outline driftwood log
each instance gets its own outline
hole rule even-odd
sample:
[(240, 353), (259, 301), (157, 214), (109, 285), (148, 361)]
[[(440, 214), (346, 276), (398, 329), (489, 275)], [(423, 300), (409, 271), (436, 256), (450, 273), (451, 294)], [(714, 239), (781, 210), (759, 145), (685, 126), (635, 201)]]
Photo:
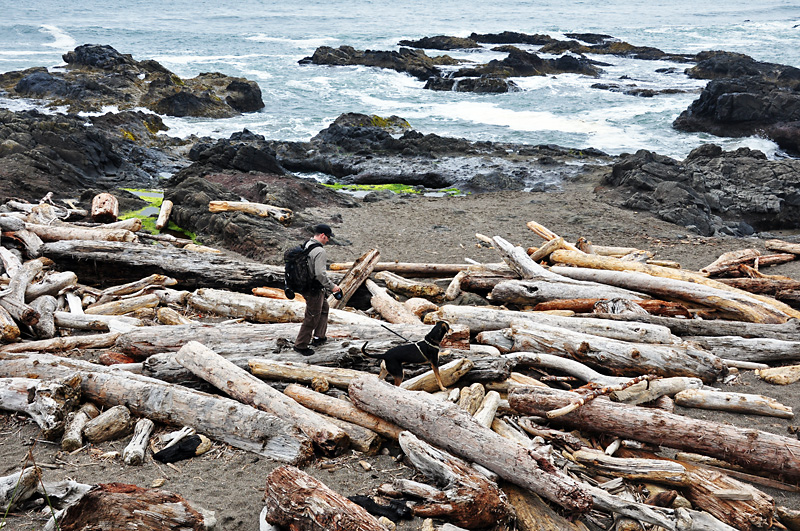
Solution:
[(87, 422), (99, 415), (99, 411), (95, 405), (89, 402), (82, 405), (78, 411), (69, 414), (65, 425), (64, 434), (61, 441), (61, 446), (64, 451), (70, 452), (83, 446), (83, 430)]
[(107, 192), (103, 192), (94, 196), (92, 201), (90, 214), (93, 221), (100, 223), (109, 223), (117, 221), (119, 214), (119, 201), (115, 196)]
[(110, 406), (127, 404), (134, 414), (171, 425), (192, 426), (198, 431), (236, 447), (288, 463), (303, 463), (313, 455), (313, 445), (304, 435), (287, 427), (285, 421), (267, 413), (233, 400), (203, 393), (143, 376), (107, 368), (92, 363), (46, 355), (26, 354), (2, 354), (0, 358), (0, 376), (13, 377), (23, 374), (36, 376), (45, 380), (67, 376), (78, 372), (81, 376), (81, 390), (84, 396), (99, 404)]
[(421, 323), (420, 319), (400, 302), (390, 296), (385, 289), (377, 285), (374, 281), (367, 279), (365, 285), (372, 296), (370, 301), (373, 307), (384, 319), (390, 323), (399, 324), (417, 324)]
[(380, 252), (376, 249), (371, 249), (357, 259), (338, 284), (342, 292), (342, 298), (337, 300), (332, 293), (328, 298), (329, 307), (333, 309), (340, 309), (345, 308), (350, 299), (356, 291), (372, 273), (374, 267), (380, 257)]
[(161, 204), (155, 226), (159, 230), (163, 229), (168, 224), (172, 209), (174, 205), (172, 201), (167, 199), (163, 199)]
[[(526, 449), (480, 425), (465, 411), (454, 404), (439, 401), (413, 393), (380, 381), (375, 376), (365, 376), (354, 381), (349, 388), (350, 397), (358, 407), (400, 425), (419, 437), (455, 454), (487, 468), (507, 480), (531, 490), (571, 511), (584, 512), (590, 509), (592, 504), (591, 498), (580, 484), (554, 467), (545, 457)], [(435, 423), (430, 422), (429, 418), (437, 418)]]
[(55, 379), (42, 380), (25, 377), (14, 377), (0, 378), (0, 409), (27, 414), (37, 423), (42, 430), (44, 437), (50, 439), (61, 435), (64, 430), (68, 415), (71, 409), (76, 406), (80, 398), (80, 378), (74, 374)]
[(267, 478), (265, 496), (265, 517), (267, 522), (292, 531), (300, 531), (308, 529), (316, 529), (330, 531), (385, 531), (385, 527), (373, 516), (364, 509), (331, 489), (323, 483), (304, 472), (292, 466), (281, 466), (272, 471)]
[(418, 297), (436, 301), (442, 300), (444, 293), (444, 289), (433, 283), (427, 282), (413, 281), (391, 272), (385, 271), (376, 273), (375, 278), (384, 282), (389, 290), (409, 298), (414, 297)]
[(289, 224), (293, 217), (293, 211), (289, 209), (261, 203), (226, 201), (211, 201), (209, 204), (209, 212), (215, 213), (220, 212), (236, 211), (254, 215), (261, 217), (271, 217), (284, 224)]
[(785, 405), (770, 397), (754, 394), (726, 392), (702, 389), (688, 389), (678, 392), (674, 397), (676, 405), (687, 407), (718, 410), (747, 414), (751, 414), (790, 419), (794, 417), (792, 408)]
[[(691, 451), (717, 457), (760, 473), (770, 473), (792, 479), (800, 478), (800, 441), (794, 439), (756, 430), (693, 419), (655, 409), (644, 408), (603, 400), (594, 400), (574, 411), (550, 421), (573, 428), (602, 432), (653, 444)], [(547, 388), (514, 388), (509, 395), (509, 405), (522, 414), (544, 416), (548, 411), (566, 406), (580, 396), (574, 393)]]
[[(384, 262), (377, 262), (373, 268), (373, 272), (387, 271), (402, 275), (413, 277), (427, 277), (434, 276), (441, 277), (452, 276), (463, 270), (470, 268), (470, 264), (444, 264), (422, 263)], [(341, 271), (350, 269), (353, 265), (353, 261), (343, 263), (333, 263), (328, 266), (331, 271)]]
[(176, 355), (177, 361), (197, 375), (239, 401), (269, 413), (294, 425), (310, 438), (315, 445), (329, 455), (337, 455), (343, 452), (349, 444), (349, 438), (345, 432), (322, 416), (298, 403), (282, 393), (269, 386), (250, 373), (219, 356), (210, 349), (195, 341), (189, 341)]
[(130, 410), (122, 404), (118, 404), (106, 410), (96, 417), (88, 421), (84, 427), (83, 434), (87, 441), (93, 443), (97, 443), (120, 438), (129, 434), (132, 428), (132, 420)]

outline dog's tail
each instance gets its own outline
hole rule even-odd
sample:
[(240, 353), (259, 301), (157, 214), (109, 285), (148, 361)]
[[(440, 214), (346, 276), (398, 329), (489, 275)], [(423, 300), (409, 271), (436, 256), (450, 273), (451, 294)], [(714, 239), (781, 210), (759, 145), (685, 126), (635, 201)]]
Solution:
[(381, 359), (383, 358), (383, 354), (379, 353), (373, 353), (367, 352), (366, 348), (369, 342), (365, 342), (361, 349), (362, 354), (368, 357), (374, 358), (377, 359)]

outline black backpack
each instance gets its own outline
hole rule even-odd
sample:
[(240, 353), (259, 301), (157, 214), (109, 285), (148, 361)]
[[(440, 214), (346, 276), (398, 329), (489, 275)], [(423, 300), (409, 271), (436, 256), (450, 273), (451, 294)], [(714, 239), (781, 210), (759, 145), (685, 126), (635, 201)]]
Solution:
[(310, 267), (308, 256), (311, 250), (322, 245), (320, 242), (314, 242), (305, 247), (305, 243), (292, 247), (284, 253), (285, 273), (285, 285), (284, 290), (287, 297), (293, 300), (295, 293), (307, 291), (318, 283), (314, 277)]

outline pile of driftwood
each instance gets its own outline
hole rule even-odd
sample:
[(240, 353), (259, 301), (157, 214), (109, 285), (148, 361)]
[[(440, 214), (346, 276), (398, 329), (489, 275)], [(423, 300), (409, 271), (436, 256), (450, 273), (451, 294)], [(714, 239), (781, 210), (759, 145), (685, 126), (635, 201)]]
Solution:
[[(131, 227), (67, 225), (68, 210), (42, 205), (6, 204), (13, 213), (1, 214), (3, 275), (0, 290), (0, 409), (27, 413), (66, 450), (133, 434), (120, 459), (132, 467), (144, 462), (155, 423), (182, 428), (160, 444), (191, 438), (188, 455), (201, 453), (202, 440), (194, 432), (282, 463), (267, 479), (261, 528), (390, 530), (404, 513), (449, 522), (441, 529), (629, 529), (706, 530), (800, 528), (800, 513), (780, 506), (757, 486), (794, 490), (800, 475), (800, 440), (676, 414), (675, 405), (791, 419), (791, 408), (762, 395), (722, 392), (713, 383), (750, 369), (769, 382), (787, 384), (800, 379), (799, 353), (797, 280), (761, 274), (757, 266), (797, 257), (800, 246), (770, 241), (776, 255), (750, 250), (724, 255), (701, 271), (688, 271), (642, 250), (594, 246), (582, 239), (574, 246), (533, 221), (528, 226), (546, 242), (538, 248), (515, 247), (500, 237), (477, 236), (495, 247), (503, 261), (492, 264), (407, 264), (379, 261), (379, 251), (371, 250), (354, 263), (330, 265), (345, 297), (331, 300), (329, 339), (312, 357), (300, 357), (291, 347), (304, 311), (304, 301), (282, 298), (282, 269), (186, 249), (185, 242), (156, 241)], [(41, 484), (41, 471), (34, 465), (0, 480), (1, 507), (20, 506), (43, 490), (62, 512), (56, 514), (62, 529), (82, 529), (110, 511), (172, 527), (214, 528), (213, 514), (196, 510), (178, 495), (126, 485)], [(351, 500), (300, 470), (317, 455), (336, 456), (351, 448), (370, 455), (386, 440), (396, 441), (429, 483), (397, 479), (380, 487), (373, 498)], [(440, 391), (432, 373), (423, 366), (398, 387), (377, 379), (378, 368), (359, 352), (366, 340), (375, 352), (402, 343), (397, 335), (419, 341), (439, 319), (450, 322), (440, 373), (448, 391)], [(490, 306), (453, 305), (464, 291), (486, 295)], [(151, 275), (102, 288), (95, 281), (152, 271)], [(370, 309), (359, 311), (348, 305), (358, 290), (368, 290)], [(93, 362), (68, 356), (77, 349)]]

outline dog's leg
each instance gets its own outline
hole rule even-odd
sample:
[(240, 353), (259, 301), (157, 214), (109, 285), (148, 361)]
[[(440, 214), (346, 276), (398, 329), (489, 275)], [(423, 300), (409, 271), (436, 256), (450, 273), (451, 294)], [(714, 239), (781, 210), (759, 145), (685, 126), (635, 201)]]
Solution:
[(441, 378), (438, 367), (432, 363), (431, 362), (432, 369), (436, 380), (439, 386), (441, 391), (447, 391), (446, 387), (444, 386), (442, 381)]
[(378, 376), (379, 380), (384, 380), (385, 378), (389, 373), (387, 369), (384, 361), (381, 361), (380, 368), (381, 368), (380, 372)]
[(395, 376), (394, 379), (394, 384), (399, 387), (404, 379), (403, 376)]

